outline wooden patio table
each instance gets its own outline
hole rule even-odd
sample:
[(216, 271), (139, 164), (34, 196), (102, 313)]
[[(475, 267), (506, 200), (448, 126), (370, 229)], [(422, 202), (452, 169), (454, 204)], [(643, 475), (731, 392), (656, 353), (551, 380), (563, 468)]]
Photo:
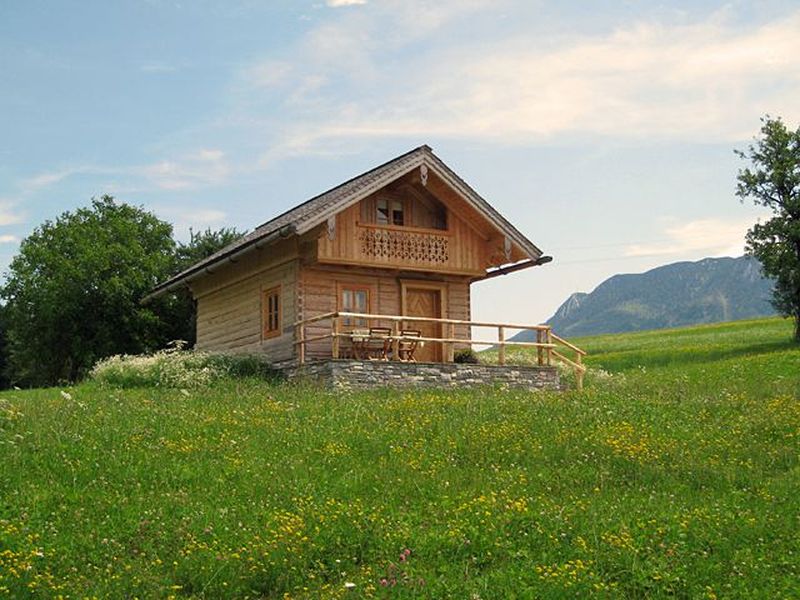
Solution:
[[(368, 330), (353, 330), (349, 335), (355, 359), (360, 359), (389, 361), (389, 355), (395, 341), (401, 343), (409, 341), (409, 336), (405, 332), (399, 336), (393, 336), (389, 328), (372, 328)], [(407, 362), (413, 362), (416, 349), (425, 343), (414, 340), (412, 344), (402, 349), (398, 359)], [(419, 334), (415, 332), (418, 338)]]

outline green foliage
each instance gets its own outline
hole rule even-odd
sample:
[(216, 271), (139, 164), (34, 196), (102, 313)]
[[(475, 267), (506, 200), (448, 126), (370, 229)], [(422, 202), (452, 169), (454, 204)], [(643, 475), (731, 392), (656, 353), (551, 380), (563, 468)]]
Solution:
[(233, 228), (222, 228), (218, 230), (208, 228), (204, 231), (196, 232), (190, 229), (190, 239), (188, 243), (178, 243), (176, 251), (176, 264), (177, 270), (183, 270), (204, 259), (241, 238), (245, 233)]
[(263, 355), (241, 354), (216, 354), (194, 351), (183, 351), (179, 347), (164, 350), (148, 355), (126, 355), (109, 357), (98, 362), (89, 373), (89, 378), (98, 383), (120, 388), (145, 387), (159, 387), (185, 389), (204, 387), (227, 377), (247, 377), (270, 378), (274, 377), (274, 372)]
[(63, 214), (53, 222), (47, 220), (22, 242), (18, 255), (12, 261), (2, 295), (7, 303), (6, 309), (9, 367), (16, 383), (31, 385), (78, 379), (100, 358), (117, 353), (138, 353), (163, 345), (163, 326), (156, 314), (138, 303), (144, 294), (169, 272), (174, 248), (171, 226), (142, 209), (115, 202), (109, 195), (92, 201), (91, 206)]
[(455, 363), (466, 364), (478, 364), (479, 360), (478, 356), (476, 352), (470, 348), (465, 348), (454, 351), (453, 360)]
[(748, 253), (758, 258), (766, 275), (775, 279), (773, 304), (782, 315), (794, 317), (795, 323), (795, 340), (800, 342), (800, 128), (794, 131), (789, 130), (780, 118), (774, 119), (768, 116), (762, 119), (761, 136), (745, 151), (736, 151), (740, 157), (749, 161), (753, 165), (738, 172), (737, 196), (742, 200), (749, 199), (773, 211), (773, 217), (763, 223), (757, 223), (747, 232), (746, 249)]
[(209, 363), (215, 367), (224, 371), (226, 377), (237, 378), (257, 378), (277, 381), (281, 379), (279, 373), (269, 362), (264, 354), (259, 353), (241, 354), (213, 353), (209, 355)]
[[(19, 253), (11, 263), (9, 278), (0, 293), (7, 303), (0, 313), (0, 366), (3, 374), (19, 385), (39, 385), (79, 379), (98, 360), (112, 355), (145, 353), (163, 347), (172, 340), (183, 340), (193, 345), (195, 337), (196, 306), (188, 290), (179, 290), (143, 307), (139, 302), (156, 284), (227, 245), (242, 235), (234, 229), (208, 230), (197, 233), (191, 231), (189, 243), (173, 243), (171, 226), (142, 209), (117, 202), (108, 195), (92, 201), (90, 206), (45, 222), (23, 241)], [(9, 383), (0, 375), (0, 389)]]
[(7, 362), (8, 358), (7, 337), (7, 328), (8, 324), (6, 315), (7, 311), (5, 306), (0, 303), (0, 390), (5, 389), (9, 387), (8, 374), (8, 367)]
[(0, 590), (11, 597), (192, 598), (495, 598), (783, 598), (797, 596), (800, 463), (798, 454), (800, 349), (788, 343), (792, 328), (786, 320), (774, 319), (682, 330), (581, 339), (591, 353), (587, 360), (596, 374), (583, 393), (526, 392), (488, 388), (479, 390), (340, 393), (246, 380), (230, 380), (186, 392), (165, 388), (110, 389), (89, 383), (72, 388), (4, 392), (0, 397)]

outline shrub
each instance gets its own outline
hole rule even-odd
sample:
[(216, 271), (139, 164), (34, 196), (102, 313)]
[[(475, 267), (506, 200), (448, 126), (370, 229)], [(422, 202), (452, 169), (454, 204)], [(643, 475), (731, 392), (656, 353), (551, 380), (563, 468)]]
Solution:
[(205, 386), (227, 377), (249, 377), (270, 378), (274, 376), (275, 372), (264, 357), (252, 354), (242, 355), (215, 354), (197, 351), (184, 351), (179, 347), (160, 351), (150, 355), (118, 355), (107, 358), (95, 364), (89, 374), (89, 378), (99, 383), (123, 388), (142, 387), (196, 388)]
[(215, 354), (206, 354), (209, 365), (224, 371), (226, 376), (235, 377), (254, 377), (258, 378), (271, 379), (277, 376), (277, 372), (270, 364), (263, 355), (255, 354), (227, 354), (217, 353)]
[(475, 351), (470, 348), (466, 348), (455, 351), (453, 359), (455, 363), (464, 364), (479, 364), (479, 359)]

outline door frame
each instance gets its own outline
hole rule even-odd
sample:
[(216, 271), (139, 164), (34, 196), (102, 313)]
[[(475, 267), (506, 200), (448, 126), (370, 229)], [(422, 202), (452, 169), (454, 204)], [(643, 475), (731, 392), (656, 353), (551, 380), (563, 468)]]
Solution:
[[(446, 282), (441, 282), (425, 280), (400, 279), (401, 295), (401, 316), (407, 316), (407, 295), (408, 289), (416, 289), (437, 291), (439, 294), (439, 314), (436, 318), (446, 319), (448, 314), (448, 287)], [(452, 362), (452, 344), (443, 343), (439, 343), (439, 360), (446, 362)], [(446, 337), (442, 334), (444, 333), (443, 324), (439, 324), (439, 333), (438, 337)], [(402, 325), (404, 328), (405, 324), (403, 321)]]

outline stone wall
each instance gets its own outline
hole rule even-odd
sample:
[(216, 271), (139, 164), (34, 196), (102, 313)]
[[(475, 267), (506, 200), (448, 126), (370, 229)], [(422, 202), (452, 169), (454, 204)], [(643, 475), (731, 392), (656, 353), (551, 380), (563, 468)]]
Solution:
[(533, 389), (558, 389), (560, 384), (558, 371), (555, 367), (479, 365), (447, 363), (410, 363), (393, 361), (324, 360), (309, 362), (303, 365), (285, 368), (283, 372), (289, 380), (309, 380), (331, 387), (343, 389), (365, 389), (379, 387), (425, 387), (438, 388), (504, 384), (509, 386)]

